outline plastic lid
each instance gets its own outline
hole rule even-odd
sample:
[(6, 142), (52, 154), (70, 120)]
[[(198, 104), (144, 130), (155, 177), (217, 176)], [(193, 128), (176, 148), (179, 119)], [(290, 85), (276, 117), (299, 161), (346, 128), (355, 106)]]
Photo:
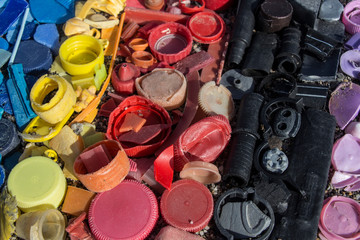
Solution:
[(95, 235), (96, 239), (109, 240), (115, 240), (136, 239), (138, 240), (145, 239), (152, 230), (155, 225), (158, 218), (158, 206), (156, 198), (153, 192), (144, 185), (136, 181), (130, 180), (125, 180), (116, 187), (109, 191), (97, 195), (90, 206), (89, 215), (89, 223), (92, 233)]
[(174, 166), (176, 171), (181, 171), (183, 167), (187, 162), (198, 161), (213, 162), (219, 156), (230, 140), (231, 131), (231, 127), (227, 118), (222, 115), (217, 115), (205, 118), (197, 122), (184, 131), (174, 145)]
[(166, 222), (171, 225), (180, 229), (191, 232), (196, 232), (204, 228), (209, 222), (213, 213), (213, 198), (211, 193), (205, 186), (198, 182), (190, 179), (186, 179), (177, 181), (173, 184), (171, 190), (166, 190), (163, 194), (161, 200), (160, 207), (162, 215)]
[(180, 178), (192, 179), (197, 181), (203, 184), (209, 184), (218, 182), (221, 180), (221, 176), (217, 167), (213, 164), (207, 162), (199, 161), (193, 161), (186, 164), (185, 165), (180, 173)]
[(111, 81), (113, 86), (116, 91), (122, 94), (129, 95), (130, 95), (134, 92), (135, 88), (135, 78), (139, 76), (140, 72), (139, 68), (131, 63), (122, 63), (120, 64), (116, 65), (111, 74)]
[(342, 21), (344, 23), (346, 31), (351, 34), (355, 34), (356, 32), (360, 32), (360, 10), (359, 12), (360, 2), (358, 1), (350, 1), (345, 7), (343, 12)]
[(15, 124), (8, 120), (4, 118), (3, 118), (1, 119), (0, 120), (0, 153), (3, 157), (5, 156), (19, 145), (20, 141), (19, 136), (18, 138), (17, 130)]
[(31, 157), (24, 160), (17, 164), (9, 174), (8, 183), (8, 188), (11, 195), (16, 197), (19, 208), (25, 212), (38, 210), (47, 207), (57, 208), (63, 200), (66, 189), (66, 180), (60, 167), (55, 162), (50, 159), (45, 157), (38, 156), (36, 157)]
[(235, 113), (235, 108), (231, 92), (227, 88), (222, 85), (216, 86), (216, 84), (213, 80), (204, 84), (201, 88), (199, 92), (199, 104), (202, 110), (208, 115), (215, 115), (219, 114), (223, 115), (230, 120), (234, 117)]
[(23, 65), (23, 69), (25, 74), (35, 71), (47, 71), (51, 67), (52, 61), (52, 55), (50, 49), (44, 45), (40, 44), (33, 40), (28, 40), (20, 43), (18, 51), (15, 58), (14, 63), (19, 63)]
[(151, 51), (154, 55), (159, 61), (163, 61), (169, 64), (172, 64), (186, 57), (190, 52), (192, 48), (192, 36), (190, 31), (186, 27), (182, 25), (177, 23), (172, 22), (170, 23), (165, 23), (158, 26), (152, 30), (149, 36), (148, 41)]
[(359, 239), (360, 235), (360, 221), (359, 217), (360, 211), (360, 207), (359, 203), (352, 199), (340, 196), (337, 196), (326, 199), (321, 214), (319, 227), (323, 235), (329, 239)]
[(360, 64), (360, 51), (358, 50), (350, 50), (342, 54), (342, 55), (340, 59), (340, 65), (343, 72), (352, 77), (359, 79), (360, 69), (359, 62)]
[(193, 15), (188, 21), (187, 25), (195, 40), (200, 43), (207, 44), (213, 43), (218, 41), (224, 36), (225, 30), (225, 24), (223, 20), (220, 16), (213, 12), (200, 12)]

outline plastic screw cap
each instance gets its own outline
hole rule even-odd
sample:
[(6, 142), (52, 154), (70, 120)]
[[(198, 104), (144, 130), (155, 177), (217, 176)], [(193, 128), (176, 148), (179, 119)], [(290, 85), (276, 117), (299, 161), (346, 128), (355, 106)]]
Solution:
[(360, 1), (351, 1), (345, 6), (342, 17), (342, 22), (344, 23), (346, 32), (350, 33), (351, 34), (355, 34), (356, 32), (360, 32), (360, 11), (359, 9), (360, 5)]
[(200, 12), (193, 15), (187, 22), (187, 26), (192, 34), (195, 41), (205, 44), (210, 44), (218, 41), (224, 36), (225, 32), (225, 24), (222, 18), (218, 14), (211, 12)]
[(162, 24), (153, 29), (150, 34), (148, 40), (149, 46), (153, 54), (159, 61), (163, 61), (169, 64), (172, 64), (184, 58), (191, 53), (192, 45), (192, 36), (190, 31), (186, 27), (182, 25), (177, 23), (172, 22)]
[(343, 72), (352, 77), (358, 79), (360, 78), (360, 55), (360, 51), (356, 49), (354, 50), (350, 50), (346, 52), (343, 54), (342, 55), (340, 59), (340, 65)]
[(167, 190), (163, 193), (160, 204), (161, 213), (166, 222), (171, 225), (180, 229), (191, 232), (196, 232), (204, 228), (209, 222), (212, 216), (214, 207), (212, 194), (210, 192), (205, 186), (198, 182), (190, 179), (186, 179), (177, 181), (173, 184), (171, 190)]
[(19, 145), (20, 141), (15, 124), (8, 120), (4, 118), (0, 119), (0, 153), (3, 157), (5, 156)]
[(23, 65), (23, 69), (25, 74), (27, 73), (34, 72), (46, 71), (51, 67), (52, 61), (52, 56), (51, 52), (49, 48), (33, 40), (28, 40), (20, 43), (18, 51), (15, 58), (14, 63), (19, 63)]
[(11, 195), (16, 197), (17, 202), (20, 209), (25, 212), (34, 211), (42, 209), (45, 207), (57, 208), (63, 200), (66, 190), (66, 180), (60, 167), (53, 161), (46, 157), (39, 156), (28, 158), (22, 161), (15, 166), (9, 174), (7, 186)]
[(157, 200), (153, 192), (144, 185), (136, 181), (130, 180), (125, 180), (116, 187), (109, 191), (97, 195), (90, 206), (89, 215), (89, 223), (92, 233), (95, 235), (96, 239), (107, 240), (140, 240), (145, 239), (152, 230), (156, 223), (158, 218), (158, 207)]

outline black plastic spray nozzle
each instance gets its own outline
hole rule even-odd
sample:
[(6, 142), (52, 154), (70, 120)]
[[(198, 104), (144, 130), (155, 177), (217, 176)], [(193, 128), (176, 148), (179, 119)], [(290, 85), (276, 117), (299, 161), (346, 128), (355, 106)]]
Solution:
[(230, 41), (230, 48), (228, 58), (228, 64), (233, 67), (241, 62), (245, 52), (245, 50), (250, 44), (253, 32), (255, 25), (255, 20), (254, 11), (259, 4), (260, 0), (247, 0), (245, 1), (240, 1), (238, 7), (236, 18), (234, 25), (234, 27)]
[(225, 165), (224, 174), (224, 179), (235, 178), (240, 186), (246, 186), (250, 178), (250, 175), (253, 162), (253, 158), (256, 142), (260, 138), (257, 132), (259, 127), (259, 115), (264, 97), (256, 93), (251, 93), (246, 95), (241, 99), (237, 117), (236, 129), (234, 130), (230, 148), (230, 153)]

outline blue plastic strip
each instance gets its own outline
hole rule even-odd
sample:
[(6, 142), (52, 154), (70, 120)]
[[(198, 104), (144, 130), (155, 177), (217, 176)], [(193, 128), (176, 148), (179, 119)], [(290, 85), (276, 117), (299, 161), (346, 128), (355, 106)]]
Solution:
[(71, 9), (74, 5), (74, 0), (55, 0), (67, 9)]
[(28, 5), (28, 3), (24, 0), (9, 0), (7, 5), (4, 10), (0, 13), (0, 36), (4, 35), (10, 27), (20, 16)]
[(26, 22), (27, 17), (29, 13), (29, 8), (26, 8), (22, 22), (14, 47), (12, 54), (9, 61), (9, 65), (13, 64), (15, 58), (19, 47), (24, 30)]
[(11, 103), (14, 113), (17, 126), (22, 131), (30, 121), (30, 120), (36, 116), (31, 107), (27, 86), (24, 76), (23, 70), (21, 64), (9, 65), (8, 70), (10, 74), (10, 79), (6, 80), (6, 85), (9, 95)]

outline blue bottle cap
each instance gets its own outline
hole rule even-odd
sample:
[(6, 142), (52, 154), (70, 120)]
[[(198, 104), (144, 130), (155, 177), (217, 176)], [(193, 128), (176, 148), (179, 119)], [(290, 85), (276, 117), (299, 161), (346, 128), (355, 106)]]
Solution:
[(4, 170), (3, 166), (0, 165), (0, 190), (5, 181), (5, 175), (6, 177), (5, 172), (5, 168)]
[(33, 40), (28, 40), (20, 43), (20, 44), (14, 63), (18, 63), (22, 64), (24, 73), (26, 74), (36, 72), (47, 71), (51, 67), (52, 61), (52, 55), (50, 49), (44, 45), (40, 44)]
[(42, 24), (37, 26), (34, 36), (34, 40), (39, 43), (44, 45), (51, 49), (54, 54), (57, 55), (60, 47), (59, 38), (59, 34), (57, 28), (55, 24)]
[[(54, 0), (29, 0), (30, 8), (32, 14), (35, 18), (35, 19), (41, 23), (48, 23), (63, 24), (69, 19), (75, 16), (75, 11), (74, 4), (73, 0), (69, 5), (69, 9), (63, 6), (67, 4), (62, 4), (58, 1)], [(61, 1), (62, 3), (66, 3), (66, 1)]]
[(18, 146), (20, 142), (15, 124), (8, 120), (4, 118), (3, 117), (0, 121), (0, 154), (4, 157), (10, 152)]

